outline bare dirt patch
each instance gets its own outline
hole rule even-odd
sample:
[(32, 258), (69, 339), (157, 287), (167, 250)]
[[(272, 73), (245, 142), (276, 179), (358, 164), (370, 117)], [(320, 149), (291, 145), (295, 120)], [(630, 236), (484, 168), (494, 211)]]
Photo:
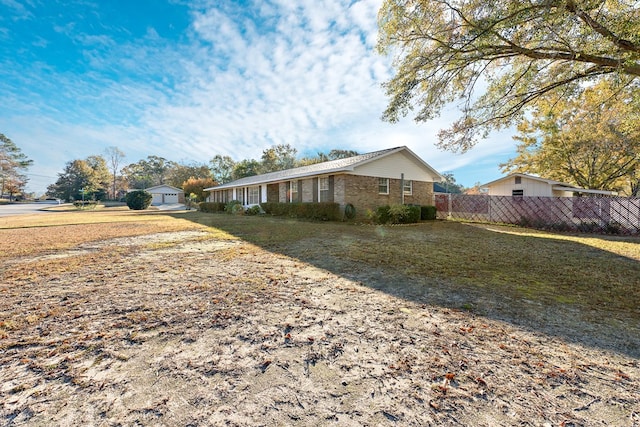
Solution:
[(353, 268), (350, 274), (336, 274), (293, 257), (277, 254), (235, 238), (212, 235), (200, 229), (113, 239), (75, 246), (49, 260), (36, 253), (31, 260), (23, 257), (3, 270), (0, 285), (0, 418), (5, 425), (450, 425), (503, 426), (519, 425), (586, 426), (599, 425), (640, 426), (640, 367), (637, 357), (567, 341), (554, 336), (461, 310), (446, 308), (377, 289), (374, 282), (402, 288), (402, 276), (381, 277), (385, 272)]

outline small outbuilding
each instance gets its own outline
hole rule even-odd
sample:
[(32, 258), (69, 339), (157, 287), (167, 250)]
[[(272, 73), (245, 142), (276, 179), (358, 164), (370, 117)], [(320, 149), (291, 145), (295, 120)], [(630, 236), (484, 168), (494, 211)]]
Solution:
[(580, 188), (569, 184), (539, 177), (520, 173), (514, 173), (483, 185), (480, 187), (485, 190), (487, 195), (494, 196), (558, 197), (572, 197), (577, 194), (584, 195), (615, 196), (616, 192), (610, 191)]
[(173, 204), (181, 203), (185, 203), (184, 191), (180, 189), (166, 184), (156, 186), (145, 189), (145, 190), (152, 195), (152, 205)]

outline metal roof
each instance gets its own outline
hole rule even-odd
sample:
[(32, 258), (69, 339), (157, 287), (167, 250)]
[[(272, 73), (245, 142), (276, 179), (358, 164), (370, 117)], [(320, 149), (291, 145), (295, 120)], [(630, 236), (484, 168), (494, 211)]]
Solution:
[(204, 189), (204, 191), (219, 190), (237, 187), (251, 186), (265, 183), (291, 180), (310, 176), (340, 172), (353, 171), (355, 167), (360, 166), (369, 162), (389, 155), (401, 151), (407, 151), (437, 176), (440, 177), (439, 173), (412, 152), (405, 146), (401, 146), (346, 158), (329, 161), (295, 168), (258, 175), (243, 178), (217, 186)]

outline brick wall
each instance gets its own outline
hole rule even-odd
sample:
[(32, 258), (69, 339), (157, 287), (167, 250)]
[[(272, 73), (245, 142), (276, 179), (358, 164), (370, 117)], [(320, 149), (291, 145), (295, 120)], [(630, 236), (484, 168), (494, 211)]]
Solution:
[[(356, 209), (356, 214), (360, 217), (366, 216), (367, 209), (374, 211), (378, 206), (397, 204), (401, 203), (401, 180), (397, 179), (389, 179), (389, 194), (379, 194), (378, 181), (377, 177), (360, 176), (350, 175), (343, 175), (344, 183), (344, 202), (340, 202), (341, 204), (352, 203)], [(429, 205), (433, 204), (432, 196), (433, 192), (433, 183), (429, 182), (425, 182), (413, 181), (413, 190), (412, 195), (405, 195), (404, 202), (406, 204)]]
[(335, 175), (334, 178), (334, 183), (333, 187), (334, 187), (333, 201), (339, 204), (343, 207), (347, 203), (345, 198), (346, 182), (346, 175)]
[(313, 189), (313, 179), (303, 179), (302, 182), (302, 202), (313, 202), (314, 198)]
[[(374, 177), (340, 174), (333, 177), (333, 201), (339, 204), (343, 208), (348, 203), (354, 204), (357, 216), (361, 218), (366, 217), (367, 209), (374, 211), (379, 206), (396, 204), (401, 203), (400, 179), (389, 179), (389, 195), (378, 194), (378, 178)], [(413, 181), (412, 195), (405, 195), (404, 204), (433, 205), (433, 183), (427, 182)], [(286, 182), (275, 184), (269, 184), (267, 188), (268, 201), (288, 202)], [(313, 179), (302, 179), (302, 202), (313, 202)]]
[(267, 202), (278, 202), (279, 200), (279, 184), (268, 184), (267, 187)]
[(433, 205), (433, 183), (429, 182), (413, 181), (413, 189), (411, 197), (406, 194), (404, 200), (405, 204), (428, 205)]
[(278, 196), (278, 202), (283, 203), (288, 202), (287, 186), (287, 182), (282, 182), (278, 184), (278, 191), (279, 189)]

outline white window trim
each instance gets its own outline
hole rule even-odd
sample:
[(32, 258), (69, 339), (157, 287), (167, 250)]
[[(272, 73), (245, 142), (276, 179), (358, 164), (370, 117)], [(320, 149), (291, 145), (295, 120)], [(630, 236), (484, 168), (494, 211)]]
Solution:
[[(388, 195), (389, 193), (389, 178), (378, 178), (378, 194)], [(381, 193), (380, 188), (382, 184), (381, 185), (381, 180), (385, 180), (386, 182), (386, 191)]]
[[(403, 191), (404, 195), (412, 195), (413, 185), (412, 186), (413, 182), (412, 180), (405, 180), (404, 182), (404, 186)], [(409, 187), (409, 188), (407, 192), (407, 187)]]
[[(294, 201), (298, 202), (298, 180), (292, 180), (290, 181), (289, 198), (289, 202), (293, 203)], [(294, 194), (295, 192), (295, 196), (294, 198)]]
[[(325, 191), (327, 192), (327, 202), (329, 199), (329, 194), (328, 194), (330, 189), (329, 178), (328, 176), (324, 177), (319, 177), (318, 180), (318, 192), (317, 199), (319, 202), (322, 201), (322, 192)], [(323, 184), (327, 186), (325, 188)]]
[[(252, 187), (247, 187), (247, 199), (246, 204), (250, 206), (259, 204), (261, 199), (260, 188), (259, 186), (250, 186)], [(257, 197), (257, 201), (255, 200)]]

